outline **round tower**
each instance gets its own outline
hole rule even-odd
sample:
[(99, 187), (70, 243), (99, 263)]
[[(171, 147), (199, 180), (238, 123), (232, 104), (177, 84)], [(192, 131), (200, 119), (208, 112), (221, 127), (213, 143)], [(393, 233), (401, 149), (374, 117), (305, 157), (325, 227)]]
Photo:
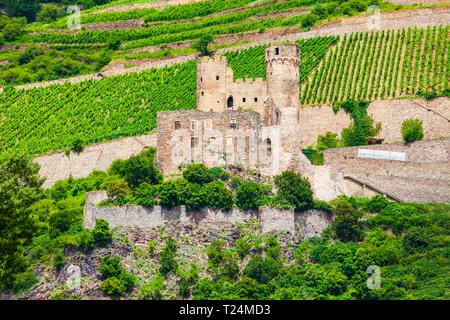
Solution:
[(278, 108), (284, 108), (293, 107), (298, 108), (300, 103), (299, 98), (299, 77), (300, 55), (300, 47), (295, 44), (274, 44), (266, 48), (267, 89), (267, 94), (272, 100), (274, 105)]

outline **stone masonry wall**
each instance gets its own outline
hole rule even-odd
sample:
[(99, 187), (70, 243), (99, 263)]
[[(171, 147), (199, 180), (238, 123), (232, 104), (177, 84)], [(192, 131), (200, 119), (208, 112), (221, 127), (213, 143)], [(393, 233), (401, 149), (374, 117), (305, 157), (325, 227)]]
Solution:
[(97, 207), (96, 205), (102, 200), (106, 198), (106, 193), (102, 191), (87, 193), (84, 215), (83, 227), (90, 229), (94, 228), (96, 219), (104, 219), (109, 222), (111, 228), (120, 226), (129, 227), (138, 226), (142, 228), (155, 228), (163, 225), (171, 221), (178, 221), (183, 224), (193, 224), (197, 226), (206, 226), (211, 227), (224, 226), (235, 223), (245, 223), (252, 220), (259, 220), (261, 232), (280, 231), (289, 232), (293, 234), (298, 231), (301, 238), (308, 238), (314, 236), (319, 235), (322, 231), (332, 220), (330, 214), (322, 211), (314, 210), (300, 213), (296, 213), (292, 210), (283, 210), (275, 208), (264, 207), (259, 211), (248, 210), (242, 211), (238, 208), (234, 208), (228, 212), (223, 212), (220, 210), (213, 210), (206, 208), (198, 212), (187, 212), (184, 206), (178, 206), (169, 210), (158, 206), (148, 208), (137, 206), (105, 207)]
[[(248, 131), (249, 139), (256, 139), (259, 135), (260, 116), (257, 112), (245, 110), (232, 110), (219, 113), (213, 113), (196, 110), (177, 110), (168, 112), (158, 112), (157, 131), (157, 159), (160, 169), (166, 174), (177, 173), (179, 164), (192, 162), (201, 163), (210, 166), (225, 164), (217, 161), (225, 161), (222, 157), (228, 157), (232, 163), (240, 163), (247, 167), (251, 156), (256, 156), (256, 150), (250, 150), (250, 146), (255, 146), (255, 143), (242, 143), (246, 150), (239, 150), (236, 136)], [(234, 120), (235, 128), (230, 127)]]
[[(424, 139), (446, 137), (450, 136), (450, 99), (443, 97), (427, 102), (423, 99), (406, 99), (378, 100), (373, 102), (368, 106), (367, 113), (373, 118), (376, 123), (381, 122), (382, 128), (377, 137), (385, 139), (384, 142), (395, 142), (402, 141), (401, 130), (401, 126), (403, 121), (410, 118), (423, 120)], [(351, 118), (341, 109), (335, 115), (331, 106), (325, 106), (302, 107), (299, 111), (299, 121), (302, 133), (300, 138), (302, 147), (304, 148), (310, 145), (316, 146), (318, 135), (322, 135), (329, 131), (337, 133), (339, 138), (342, 129), (351, 125)]]
[(43, 187), (48, 188), (52, 186), (56, 181), (68, 178), (71, 174), (75, 178), (86, 177), (94, 170), (104, 170), (108, 169), (112, 162), (117, 159), (126, 159), (141, 152), (141, 151), (150, 146), (156, 147), (156, 134), (151, 134), (140, 136), (121, 139), (85, 147), (79, 155), (71, 151), (70, 158), (63, 152), (43, 156), (35, 158), (34, 161), (40, 164), (41, 168), (39, 172), (40, 175), (47, 177)]

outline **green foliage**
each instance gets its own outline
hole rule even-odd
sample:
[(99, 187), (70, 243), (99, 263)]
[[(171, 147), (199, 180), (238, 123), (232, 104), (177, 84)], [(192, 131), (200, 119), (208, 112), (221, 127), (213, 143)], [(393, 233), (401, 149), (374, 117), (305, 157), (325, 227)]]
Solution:
[(355, 210), (351, 204), (347, 200), (339, 199), (333, 202), (333, 209), (332, 214), (336, 217), (333, 222), (332, 225), (339, 239), (345, 242), (352, 241), (357, 241), (361, 240), (363, 236), (361, 224), (359, 220), (362, 216), (361, 212)]
[(149, 283), (145, 284), (141, 287), (139, 292), (138, 295), (138, 299), (142, 300), (146, 300), (150, 299), (155, 300), (161, 300), (162, 298), (162, 292), (164, 289), (165, 285), (164, 281), (164, 277), (159, 273), (157, 273)]
[(381, 211), (388, 206), (389, 202), (384, 196), (380, 195), (376, 195), (371, 198), (369, 202), (367, 202), (366, 207), (369, 212), (379, 212)]
[(214, 280), (231, 281), (235, 280), (240, 270), (234, 255), (232, 252), (226, 251), (225, 252), (224, 247), (225, 243), (220, 240), (213, 240), (210, 245), (207, 249), (207, 255), (209, 260), (208, 267), (213, 273)]
[(233, 193), (224, 186), (223, 182), (219, 181), (213, 181), (205, 185), (205, 190), (206, 202), (207, 206), (212, 209), (221, 209), (225, 211), (229, 210), (233, 207), (234, 201)]
[(192, 44), (192, 48), (200, 52), (205, 55), (209, 55), (208, 46), (209, 44), (214, 42), (214, 39), (212, 35), (207, 33), (205, 33), (197, 40)]
[(257, 283), (263, 284), (267, 283), (279, 274), (279, 266), (277, 262), (273, 258), (269, 257), (262, 258), (261, 256), (254, 256), (247, 264), (243, 271), (243, 275), (259, 282)]
[(78, 238), (77, 242), (79, 247), (86, 252), (87, 252), (92, 249), (95, 245), (95, 242), (93, 234), (90, 230), (84, 229), (78, 234)]
[(124, 181), (112, 181), (108, 183), (107, 188), (107, 195), (109, 200), (115, 201), (119, 203), (123, 203), (124, 198), (128, 195), (129, 191), (128, 184)]
[(136, 189), (135, 196), (136, 199), (135, 202), (138, 205), (146, 207), (152, 207), (159, 204), (159, 203), (156, 197), (159, 190), (159, 186), (155, 186), (147, 184), (148, 183), (143, 183), (143, 185), (142, 183), (137, 191)]
[(46, 23), (50, 23), (57, 20), (57, 19), (62, 17), (65, 13), (63, 8), (53, 4), (48, 4), (44, 5), (41, 5), (41, 10), (37, 13), (36, 20), (40, 22)]
[(206, 167), (202, 164), (191, 164), (187, 166), (187, 167), (183, 172), (183, 178), (187, 180), (188, 182), (193, 183), (200, 184), (205, 184), (211, 181), (210, 172), (207, 167)]
[(277, 187), (279, 196), (285, 199), (291, 203), (294, 207), (296, 211), (304, 211), (309, 209), (313, 207), (313, 195), (312, 191), (311, 186), (308, 180), (303, 178), (299, 174), (292, 171), (284, 171), (281, 175), (275, 176), (274, 181)]
[(175, 182), (171, 181), (167, 181), (167, 182), (162, 183), (159, 188), (159, 193), (160, 205), (169, 209), (173, 207), (181, 204), (181, 198), (180, 191), (178, 186)]
[(424, 136), (422, 125), (422, 121), (418, 119), (408, 119), (403, 121), (401, 129), (402, 136), (405, 143), (408, 143), (416, 141), (422, 140)]
[(207, 195), (206, 190), (203, 186), (195, 183), (188, 183), (185, 187), (182, 192), (182, 200), (186, 207), (186, 211), (199, 211), (208, 205), (208, 201), (211, 201), (211, 205), (215, 206), (219, 204), (214, 202), (219, 200), (212, 194), (210, 199), (209, 195)]
[(26, 267), (26, 261), (23, 256), (24, 246), (30, 244), (33, 237), (37, 231), (37, 225), (35, 220), (30, 214), (30, 206), (39, 200), (42, 193), (41, 187), (44, 180), (39, 177), (38, 173), (39, 169), (39, 165), (31, 161), (31, 159), (23, 155), (16, 154), (9, 157), (0, 157), (0, 226), (0, 253), (0, 284), (7, 287), (12, 285), (16, 275), (24, 271)]
[(76, 209), (68, 209), (66, 210), (62, 210), (56, 211), (51, 214), (49, 218), (49, 225), (52, 230), (59, 230), (60, 232), (64, 232), (68, 230), (77, 219), (78, 214), (78, 210)]
[(160, 267), (159, 272), (160, 270), (161, 274), (166, 275), (170, 273), (174, 273), (176, 272), (178, 268), (178, 264), (175, 259), (177, 249), (177, 245), (175, 240), (171, 237), (168, 237), (166, 241), (166, 245), (160, 253)]
[(307, 147), (309, 148), (303, 149), (302, 148), (302, 153), (306, 156), (311, 163), (311, 164), (316, 165), (324, 165), (324, 159), (323, 152), (322, 152), (319, 150), (313, 149), (312, 146)]
[(112, 296), (119, 296), (123, 295), (126, 291), (130, 291), (134, 286), (136, 280), (134, 276), (126, 271), (121, 264), (121, 260), (120, 256), (116, 256), (112, 257), (108, 254), (102, 260), (100, 265), (98, 268), (101, 274), (103, 280), (104, 279), (100, 285), (100, 289), (107, 295)]
[(112, 234), (109, 229), (109, 224), (106, 220), (102, 219), (96, 219), (96, 223), (94, 228), (92, 232), (92, 235), (95, 243), (99, 246), (104, 246), (110, 242), (112, 238)]
[(311, 27), (315, 24), (318, 19), (318, 17), (314, 14), (310, 13), (312, 14), (308, 14), (304, 15), (302, 19), (301, 20), (301, 25), (303, 28), (307, 28)]
[(334, 104), (333, 108), (336, 112), (339, 108), (343, 108), (350, 116), (353, 120), (353, 123), (347, 128), (342, 129), (341, 136), (342, 137), (341, 141), (343, 146), (355, 146), (367, 144), (367, 140), (372, 138), (378, 134), (381, 129), (381, 123), (378, 123), (374, 128), (374, 122), (372, 118), (367, 115), (367, 108), (370, 102), (368, 101), (345, 101)]
[(337, 148), (339, 144), (339, 140), (336, 133), (334, 133), (327, 131), (325, 135), (319, 135), (317, 138), (317, 149), (321, 150), (331, 148)]
[(150, 147), (139, 154), (135, 156), (133, 156), (126, 160), (119, 159), (114, 161), (110, 169), (110, 174), (117, 174), (124, 178), (132, 190), (136, 189), (143, 183), (154, 184), (158, 184), (163, 181), (163, 177), (161, 173), (158, 169), (155, 164), (156, 148)]
[(260, 284), (254, 279), (246, 277), (242, 277), (240, 280), (235, 283), (234, 288), (239, 297), (242, 299), (256, 300), (260, 297), (262, 289)]
[(263, 194), (262, 187), (258, 184), (254, 182), (244, 181), (236, 190), (236, 205), (240, 208), (244, 210), (252, 209), (256, 210), (258, 209), (260, 200)]
[(53, 259), (53, 264), (55, 268), (59, 270), (60, 269), (64, 266), (65, 260), (65, 256), (63, 251), (61, 250), (59, 250), (54, 254)]

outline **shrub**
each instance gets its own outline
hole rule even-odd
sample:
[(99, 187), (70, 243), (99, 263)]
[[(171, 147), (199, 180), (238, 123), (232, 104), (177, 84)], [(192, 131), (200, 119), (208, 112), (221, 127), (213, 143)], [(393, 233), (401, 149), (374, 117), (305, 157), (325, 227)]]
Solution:
[(192, 183), (201, 184), (199, 185), (205, 184), (211, 181), (210, 172), (207, 167), (206, 167), (202, 164), (191, 164), (187, 166), (186, 170), (183, 171), (183, 178)]
[(207, 55), (209, 54), (208, 47), (208, 45), (214, 41), (214, 39), (212, 35), (208, 33), (206, 33), (204, 34), (192, 44), (192, 48), (193, 48), (196, 50), (201, 52), (202, 54)]
[(83, 148), (83, 140), (82, 142), (81, 138), (75, 138), (72, 143), (71, 150), (78, 154), (82, 152)]
[(423, 122), (418, 119), (408, 119), (404, 121), (403, 120), (401, 131), (403, 138), (404, 142), (407, 143), (422, 140), (424, 136), (423, 132), (422, 123)]
[(63, 232), (67, 231), (77, 219), (78, 211), (79, 210), (73, 209), (65, 209), (67, 210), (62, 210), (56, 211), (51, 214), (49, 218), (49, 225), (51, 229), (56, 230)]
[(352, 205), (348, 201), (341, 199), (339, 199), (333, 202), (333, 210), (332, 212), (336, 217), (332, 224), (337, 236), (340, 240), (345, 242), (352, 241), (357, 241), (361, 240), (363, 236), (361, 224), (359, 220), (361, 218), (362, 214), (354, 209)]
[(307, 210), (313, 207), (314, 203), (313, 198), (313, 193), (311, 189), (311, 185), (307, 179), (303, 179), (300, 175), (294, 172), (290, 171), (284, 171), (281, 175), (275, 176), (274, 180), (276, 185), (278, 189), (278, 196), (279, 196), (285, 199), (294, 206), (296, 211), (302, 211)]
[(241, 259), (244, 259), (246, 255), (250, 252), (251, 246), (251, 245), (248, 240), (249, 239), (243, 238), (239, 238), (236, 242), (236, 251)]
[(204, 187), (198, 184), (194, 183), (190, 183), (186, 185), (183, 191), (182, 199), (186, 207), (186, 211), (199, 211), (203, 208), (207, 206), (207, 195)]
[(176, 184), (172, 181), (167, 181), (160, 185), (159, 192), (160, 205), (169, 209), (173, 207), (181, 204), (181, 198), (180, 191)]
[(133, 190), (140, 186), (143, 182), (150, 184), (150, 185), (159, 184), (163, 181), (163, 177), (161, 173), (156, 167), (155, 162), (156, 148), (151, 147), (137, 155), (133, 156), (126, 160), (119, 159), (114, 161), (108, 171), (111, 174), (120, 176), (125, 179), (131, 189)]
[(255, 300), (259, 299), (259, 298), (262, 293), (262, 288), (257, 281), (251, 278), (247, 277), (244, 277), (238, 281), (234, 284), (234, 289), (241, 299), (248, 299)]
[(57, 250), (53, 257), (53, 263), (54, 267), (58, 270), (62, 268), (64, 266), (65, 260), (65, 256), (62, 250)]
[(218, 178), (223, 181), (225, 181), (223, 182), (229, 181), (231, 174), (227, 171), (223, 170), (219, 176)]
[(230, 183), (232, 187), (236, 189), (236, 188), (240, 187), (243, 181), (242, 178), (241, 178), (237, 176), (233, 176), (231, 179)]
[(211, 182), (213, 180), (217, 180), (223, 171), (221, 167), (213, 167), (209, 169), (209, 174)]
[(205, 186), (206, 202), (208, 207), (212, 209), (221, 209), (226, 211), (230, 210), (233, 206), (234, 200), (233, 193), (229, 190), (225, 188), (223, 182), (219, 181), (214, 181), (209, 183)]
[(166, 241), (166, 245), (160, 254), (160, 261), (159, 259), (160, 265), (161, 265), (159, 270), (162, 274), (166, 275), (173, 272), (176, 272), (178, 268), (178, 264), (174, 259), (176, 254), (177, 246), (176, 242), (173, 238), (169, 236)]
[(55, 21), (59, 18), (63, 16), (64, 16), (64, 9), (55, 5), (51, 4), (47, 4), (45, 5), (41, 5), (41, 10), (37, 13), (36, 20), (40, 22), (47, 23), (49, 23)]
[(152, 207), (158, 205), (157, 194), (159, 190), (159, 184), (158, 186), (148, 185), (147, 183), (143, 183), (140, 187), (135, 193), (135, 199), (136, 197), (135, 203), (138, 205), (146, 207)]
[(159, 273), (157, 273), (149, 283), (143, 285), (140, 290), (138, 294), (138, 299), (143, 300), (151, 299), (154, 300), (161, 300), (162, 298), (162, 292), (164, 289), (164, 277)]
[(266, 256), (269, 257), (273, 258), (274, 260), (278, 260), (281, 256), (281, 250), (279, 246), (279, 242), (277, 240), (275, 236), (269, 236), (265, 241), (265, 248)]
[(119, 203), (123, 203), (124, 198), (128, 195), (129, 191), (128, 184), (124, 181), (112, 181), (108, 183), (107, 188), (107, 195), (109, 199)]
[(254, 182), (244, 181), (236, 190), (236, 205), (240, 208), (244, 210), (252, 209), (257, 210), (259, 206), (259, 203), (263, 194), (263, 191), (260, 185)]
[(121, 262), (121, 257), (117, 255), (113, 257), (112, 257), (108, 253), (102, 260), (100, 265), (98, 269), (101, 274), (103, 279), (105, 279), (113, 277), (119, 278), (119, 277), (123, 271), (123, 268), (120, 262)]
[(125, 285), (121, 280), (115, 277), (111, 277), (102, 281), (100, 285), (100, 288), (104, 293), (105, 294), (109, 296), (120, 296), (124, 294), (126, 290)]
[(93, 238), (95, 243), (100, 246), (104, 246), (111, 241), (112, 237), (112, 234), (109, 229), (109, 224), (106, 220), (102, 219), (96, 219), (96, 224), (92, 232)]
[(93, 235), (91, 231), (86, 229), (83, 229), (78, 235), (77, 243), (79, 247), (83, 249), (86, 252), (93, 248), (95, 243), (95, 241)]
[(339, 138), (338, 140), (337, 135), (338, 134), (327, 131), (324, 135), (319, 135), (317, 138), (317, 149), (321, 150), (324, 149), (333, 148), (337, 148), (339, 143)]
[(366, 207), (369, 212), (379, 212), (388, 206), (389, 202), (384, 196), (381, 195), (377, 195), (373, 197), (367, 202)]
[(305, 14), (301, 19), (301, 27), (306, 28), (312, 27), (318, 19), (318, 17), (314, 14)]
[(148, 244), (148, 251), (150, 255), (153, 255), (155, 253), (156, 245), (157, 245), (157, 241), (151, 240), (150, 240)]
[(257, 281), (262, 284), (268, 283), (271, 280), (278, 275), (279, 271), (279, 266), (277, 262), (273, 258), (269, 257), (263, 258), (259, 256), (255, 256), (250, 260), (246, 266), (243, 271), (243, 275), (253, 279)]

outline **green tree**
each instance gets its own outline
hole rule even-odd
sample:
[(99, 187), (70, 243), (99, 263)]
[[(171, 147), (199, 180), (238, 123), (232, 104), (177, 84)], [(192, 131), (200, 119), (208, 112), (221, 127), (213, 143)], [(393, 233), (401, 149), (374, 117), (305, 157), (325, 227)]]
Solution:
[(338, 134), (327, 131), (324, 135), (319, 135), (317, 138), (317, 149), (321, 150), (331, 148), (337, 148), (339, 143), (339, 138), (338, 140), (337, 135)]
[(160, 270), (161, 274), (166, 275), (170, 273), (175, 272), (178, 270), (178, 264), (175, 259), (177, 248), (176, 240), (169, 236), (166, 241), (166, 245), (160, 253), (160, 267), (159, 272)]
[(274, 180), (276, 185), (278, 189), (278, 196), (279, 196), (285, 199), (294, 206), (296, 211), (302, 211), (307, 210), (313, 207), (313, 194), (310, 183), (307, 179), (303, 179), (299, 174), (292, 171), (285, 171), (280, 175), (276, 176)]
[(29, 244), (37, 230), (37, 226), (35, 220), (30, 214), (30, 206), (34, 203), (38, 201), (42, 193), (41, 187), (44, 181), (38, 176), (39, 169), (39, 165), (31, 160), (28, 156), (14, 154), (12, 156), (0, 157), (0, 268), (0, 282), (6, 286), (10, 286), (14, 280), (15, 276), (26, 269), (26, 261), (23, 255), (24, 250), (24, 246)]
[(45, 23), (49, 23), (55, 21), (59, 18), (63, 16), (64, 16), (64, 10), (63, 8), (53, 4), (42, 4), (40, 10), (37, 14), (36, 19), (37, 21)]
[(112, 234), (109, 229), (109, 224), (106, 220), (102, 219), (96, 219), (96, 223), (94, 228), (92, 232), (92, 235), (95, 243), (100, 246), (104, 246), (111, 241), (112, 237)]
[(209, 55), (208, 46), (211, 43), (213, 43), (214, 39), (212, 35), (208, 33), (206, 33), (204, 34), (192, 44), (192, 48), (200, 52), (205, 55)]
[(115, 201), (122, 202), (129, 192), (128, 184), (124, 181), (116, 181), (116, 180), (108, 183), (107, 188), (107, 195), (109, 199)]

